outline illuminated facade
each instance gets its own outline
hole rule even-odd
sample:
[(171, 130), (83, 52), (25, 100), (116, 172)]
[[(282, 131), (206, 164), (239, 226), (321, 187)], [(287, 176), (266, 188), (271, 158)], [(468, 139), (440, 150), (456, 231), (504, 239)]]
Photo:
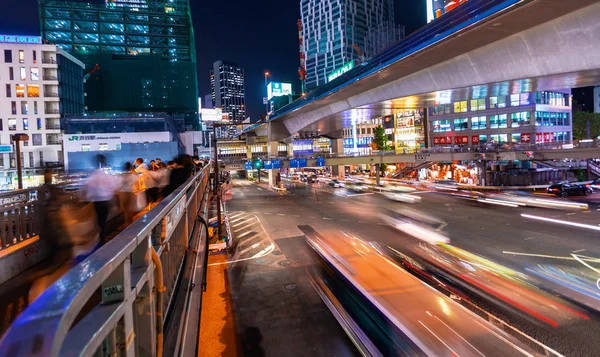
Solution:
[(395, 131), (394, 129), (395, 147), (396, 153), (401, 154), (413, 153), (417, 150), (426, 147), (425, 134), (425, 124), (426, 120), (425, 115), (426, 111), (422, 108), (417, 110), (409, 110), (395, 114)]
[(453, 101), (448, 98), (429, 110), (428, 120), (429, 144), (433, 146), (475, 146), (519, 144), (571, 143), (572, 138), (572, 115), (570, 90), (563, 91), (550, 91), (493, 96), (466, 100)]
[(0, 35), (0, 189), (13, 189), (16, 185), (16, 160), (15, 151), (11, 136), (18, 133), (28, 135), (30, 139), (21, 143), (21, 155), (24, 173), (24, 187), (43, 183), (42, 173), (46, 167), (63, 167), (63, 156), (61, 119), (64, 115), (83, 114), (83, 63), (53, 45), (43, 44), (40, 37)]
[[(215, 108), (222, 108), (223, 117), (234, 123), (241, 123), (246, 119), (245, 104), (244, 70), (237, 64), (225, 61), (217, 61), (213, 63), (213, 68), (211, 71), (211, 87), (213, 104)], [(222, 131), (224, 135), (234, 135), (235, 127), (230, 127)]]
[(84, 63), (88, 72), (98, 64), (99, 69), (94, 72), (86, 83), (86, 106), (89, 111), (165, 112), (185, 115), (187, 126), (197, 126), (197, 79), (194, 37), (189, 4), (189, 0), (106, 0), (105, 4), (40, 0), (41, 33), (44, 40), (73, 55)]
[[(301, 18), (301, 32), (303, 56), (305, 61), (306, 79), (306, 89), (308, 90), (327, 83), (327, 76), (350, 61), (358, 61), (359, 57), (353, 48), (354, 43), (365, 52), (365, 40), (369, 34), (369, 30), (379, 28), (385, 23), (394, 24), (394, 17), (393, 0), (368, 0), (364, 1), (352, 0), (345, 1), (339, 0), (300, 0)], [(366, 53), (367, 57), (373, 55)]]

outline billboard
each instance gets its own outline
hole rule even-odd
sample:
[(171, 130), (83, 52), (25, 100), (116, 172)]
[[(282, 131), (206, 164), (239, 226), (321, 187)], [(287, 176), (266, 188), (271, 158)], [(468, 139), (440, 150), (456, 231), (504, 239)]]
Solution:
[(438, 18), (444, 14), (452, 10), (463, 3), (467, 2), (467, 0), (427, 0), (427, 21), (428, 23)]
[(223, 116), (222, 109), (220, 108), (203, 108), (200, 110), (201, 120), (203, 122), (219, 122), (223, 120)]
[(412, 153), (425, 146), (425, 130), (424, 126), (425, 118), (425, 109), (417, 109), (396, 113), (396, 125), (394, 138), (395, 140), (395, 149), (397, 154)]
[(351, 61), (345, 64), (341, 67), (335, 70), (331, 73), (328, 76), (328, 82), (332, 81), (338, 77), (354, 68), (354, 63), (355, 62)]
[(280, 96), (291, 95), (292, 93), (292, 85), (289, 83), (282, 83), (272, 82), (268, 84), (267, 89), (268, 93), (267, 100), (269, 100), (274, 97)]

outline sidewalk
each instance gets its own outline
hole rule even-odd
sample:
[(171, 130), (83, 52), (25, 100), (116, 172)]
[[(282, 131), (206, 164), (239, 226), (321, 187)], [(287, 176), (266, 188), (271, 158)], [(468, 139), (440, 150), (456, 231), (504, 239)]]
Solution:
[(234, 357), (239, 355), (237, 345), (234, 326), (233, 313), (231, 303), (231, 295), (227, 273), (227, 258), (225, 254), (209, 255), (207, 278), (207, 288), (203, 295), (202, 302), (201, 325), (199, 340), (200, 347), (198, 357), (214, 357), (219, 356)]

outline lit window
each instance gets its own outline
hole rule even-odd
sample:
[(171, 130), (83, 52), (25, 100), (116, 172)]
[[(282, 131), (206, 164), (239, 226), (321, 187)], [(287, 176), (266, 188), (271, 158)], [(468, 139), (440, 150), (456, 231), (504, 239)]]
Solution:
[(434, 121), (432, 122), (433, 128), (433, 132), (444, 132), (451, 131), (451, 127), (450, 120), (437, 120), (439, 121)]
[(41, 118), (37, 118), (37, 128), (38, 130), (42, 130), (43, 126), (42, 128), (42, 120)]
[(529, 93), (522, 93), (520, 94), (514, 94), (510, 96), (511, 107), (512, 106), (527, 105), (531, 104), (529, 102)]
[(19, 63), (25, 63), (25, 54), (23, 50), (19, 50)]
[(457, 113), (463, 112), (467, 112), (467, 101), (461, 101), (453, 103), (454, 105), (454, 112)]
[(16, 84), (16, 96), (19, 97), (25, 97), (25, 85), (23, 84)]
[(16, 126), (17, 120), (16, 122), (16, 118), (9, 118), (8, 121), (8, 129), (12, 131), (16, 131), (17, 130)]
[(40, 95), (40, 86), (38, 85), (33, 85), (29, 84), (28, 86), (27, 84), (27, 96), (30, 97), (39, 97)]
[(28, 130), (29, 128), (28, 124), (28, 120), (27, 118), (23, 118), (23, 130)]
[(471, 109), (471, 111), (485, 110), (486, 108), (485, 98), (480, 98), (482, 99), (474, 99), (470, 101)]
[(490, 97), (490, 108), (502, 108), (506, 107), (506, 97), (504, 96), (499, 97), (495, 96), (494, 97)]
[(518, 112), (516, 113), (512, 113), (511, 116), (511, 127), (515, 128), (516, 127), (524, 126), (529, 125), (530, 117), (530, 113), (528, 112)]
[(36, 101), (34, 101), (34, 114), (38, 114), (38, 102)]
[(108, 144), (106, 143), (100, 143), (99, 146), (99, 150), (102, 151), (107, 151), (108, 149)]
[(38, 81), (39, 79), (39, 68), (35, 67), (32, 67), (30, 71), (31, 80), (34, 81)]
[(90, 150), (90, 144), (82, 144), (81, 147), (82, 151), (85, 152), (89, 152)]
[(457, 131), (463, 131), (468, 129), (468, 119), (466, 118), (462, 118), (458, 119), (454, 119), (454, 130)]
[(486, 118), (485, 116), (482, 116), (478, 117), (472, 117), (471, 120), (471, 129), (474, 130), (481, 130), (486, 129), (487, 125)]
[(28, 111), (28, 105), (27, 101), (21, 101), (21, 114), (29, 114)]
[(494, 135), (490, 135), (490, 140), (496, 143), (506, 143), (507, 141), (507, 134), (496, 134)]
[(20, 78), (21, 80), (25, 80), (27, 79), (26, 74), (26, 67), (20, 67)]
[(506, 113), (501, 115), (491, 115), (490, 118), (490, 129), (507, 128), (507, 117)]

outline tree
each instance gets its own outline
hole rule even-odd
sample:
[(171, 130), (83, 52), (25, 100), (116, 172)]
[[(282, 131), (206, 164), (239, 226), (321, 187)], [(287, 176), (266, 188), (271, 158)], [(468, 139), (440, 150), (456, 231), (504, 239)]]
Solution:
[(573, 139), (576, 140), (588, 139), (587, 127), (589, 121), (590, 134), (590, 139), (597, 138), (600, 134), (600, 114), (596, 113), (580, 112), (573, 112)]
[(373, 150), (377, 150), (384, 151), (389, 150), (391, 149), (389, 145), (388, 144), (388, 139), (385, 130), (382, 126), (377, 126), (379, 127), (374, 128), (374, 136), (373, 141), (371, 146)]

